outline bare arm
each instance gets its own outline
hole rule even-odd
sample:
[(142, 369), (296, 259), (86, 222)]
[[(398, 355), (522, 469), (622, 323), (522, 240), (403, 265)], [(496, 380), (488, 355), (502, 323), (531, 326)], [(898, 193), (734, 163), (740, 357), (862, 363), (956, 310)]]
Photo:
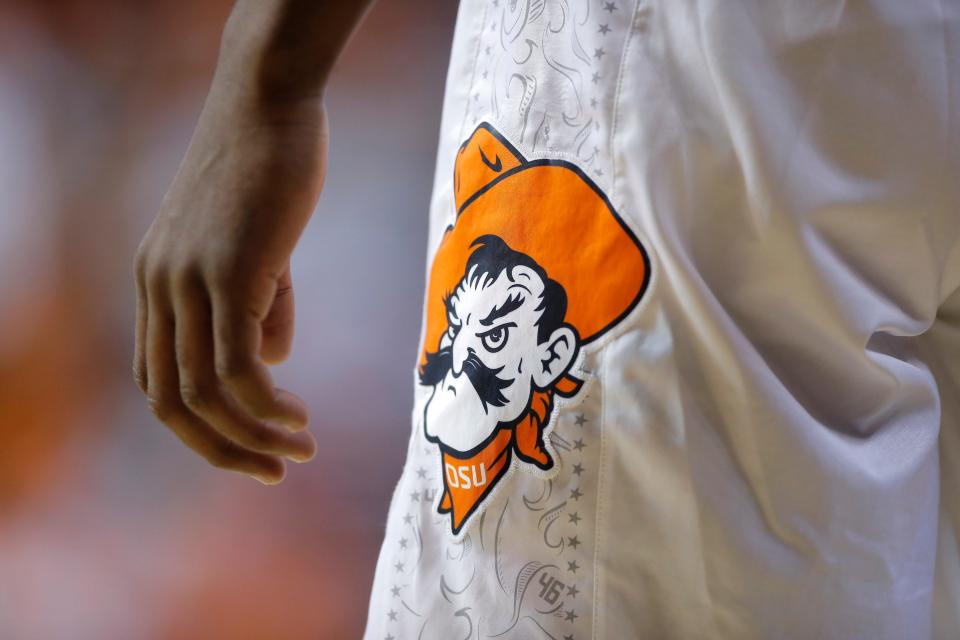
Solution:
[(327, 133), (323, 96), (327, 79), (338, 54), (373, 0), (237, 0), (225, 29), (213, 82), (186, 155), (154, 221), (139, 247), (134, 268), (137, 293), (136, 344), (133, 373), (156, 416), (190, 447), (216, 466), (246, 473), (266, 483), (280, 482), (284, 474), (283, 457), (302, 462), (313, 456), (316, 444), (306, 429), (306, 405), (293, 394), (275, 388), (267, 366), (287, 357), (293, 337), (293, 295), (288, 261), (318, 199), (326, 169)]

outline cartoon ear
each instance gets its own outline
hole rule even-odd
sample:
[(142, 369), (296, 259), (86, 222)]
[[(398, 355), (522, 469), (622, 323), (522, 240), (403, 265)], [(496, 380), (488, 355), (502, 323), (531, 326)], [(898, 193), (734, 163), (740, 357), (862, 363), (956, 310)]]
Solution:
[(538, 358), (540, 362), (533, 371), (533, 380), (538, 388), (544, 389), (550, 386), (563, 374), (568, 370), (578, 350), (576, 334), (570, 326), (564, 325), (554, 331), (548, 339), (538, 345)]

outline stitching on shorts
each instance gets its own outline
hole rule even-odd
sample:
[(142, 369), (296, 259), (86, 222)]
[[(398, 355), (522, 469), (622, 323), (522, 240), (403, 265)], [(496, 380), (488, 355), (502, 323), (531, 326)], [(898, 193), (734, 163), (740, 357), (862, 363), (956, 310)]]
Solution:
[(631, 12), (619, 65), (617, 81), (613, 103), (613, 114), (608, 145), (610, 150), (611, 174), (610, 182), (611, 186), (610, 191), (611, 199), (616, 193), (616, 184), (618, 171), (617, 162), (617, 153), (614, 144), (619, 118), (621, 92), (625, 73), (626, 61), (629, 52), (630, 44), (633, 38), (639, 9), (644, 0), (637, 0)]
[[(600, 448), (597, 487), (596, 526), (594, 556), (593, 621), (591, 637), (595, 640), (604, 623), (603, 610), (601, 606), (601, 590), (605, 588), (606, 583), (602, 576), (604, 556), (601, 552), (601, 547), (605, 547), (607, 533), (604, 520), (604, 497), (607, 447), (607, 435), (606, 398), (607, 386), (606, 353), (609, 347), (607, 342), (599, 352), (600, 362), (600, 381), (599, 386), (601, 395), (600, 428)], [(625, 69), (639, 9), (644, 0), (637, 0), (631, 12), (620, 60), (613, 104), (613, 111), (609, 141), (611, 171), (609, 197), (613, 203), (618, 201), (616, 188), (618, 171), (617, 160), (617, 152), (614, 142), (618, 124), (622, 89)]]
[(601, 624), (602, 613), (600, 591), (605, 583), (601, 579), (602, 567), (601, 546), (605, 542), (606, 532), (603, 526), (603, 497), (606, 448), (606, 391), (605, 386), (606, 366), (605, 349), (599, 352), (599, 384), (594, 387), (599, 387), (600, 395), (600, 429), (597, 479), (595, 531), (593, 567), (593, 614), (591, 638), (597, 639), (597, 631)]
[(480, 28), (475, 32), (476, 42), (469, 85), (469, 89), (466, 93), (466, 98), (464, 102), (464, 109), (459, 134), (453, 146), (458, 147), (461, 141), (465, 138), (467, 126), (467, 119), (470, 109), (470, 96), (473, 92), (475, 87), (479, 57), (488, 10), (488, 6), (485, 2), (480, 22)]

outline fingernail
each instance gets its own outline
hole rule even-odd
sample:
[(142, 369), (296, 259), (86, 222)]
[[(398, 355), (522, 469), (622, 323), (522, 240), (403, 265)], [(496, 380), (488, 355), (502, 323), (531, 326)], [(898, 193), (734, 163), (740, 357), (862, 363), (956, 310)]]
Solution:
[(308, 425), (305, 423), (299, 423), (291, 421), (275, 421), (266, 423), (274, 428), (283, 429), (293, 433), (297, 433), (306, 429)]
[(315, 452), (312, 452), (308, 454), (290, 454), (285, 456), (290, 460), (296, 463), (301, 464), (307, 462), (311, 460), (315, 457)]
[(283, 479), (282, 477), (278, 478), (273, 478), (265, 476), (252, 475), (253, 478), (262, 484), (268, 486), (272, 486), (280, 483)]

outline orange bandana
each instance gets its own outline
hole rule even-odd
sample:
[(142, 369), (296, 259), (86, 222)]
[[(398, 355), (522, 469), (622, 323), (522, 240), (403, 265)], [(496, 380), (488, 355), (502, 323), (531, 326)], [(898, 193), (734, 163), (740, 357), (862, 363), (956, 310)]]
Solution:
[(438, 513), (451, 513), (454, 530), (458, 531), (465, 520), (493, 487), (509, 466), (512, 435), (509, 429), (501, 429), (493, 440), (474, 456), (467, 458), (458, 458), (442, 451), (443, 477), (444, 490), (438, 509)]
[(546, 449), (543, 440), (543, 428), (549, 419), (553, 406), (553, 391), (564, 397), (573, 397), (583, 383), (570, 375), (559, 379), (552, 389), (545, 391), (534, 391), (527, 411), (512, 429), (503, 429), (478, 453), (468, 458), (459, 458), (442, 451), (444, 490), (438, 509), (439, 513), (451, 513), (454, 531), (458, 531), (465, 520), (496, 483), (509, 466), (512, 451), (516, 452), (520, 459), (544, 469), (552, 467), (553, 461)]

